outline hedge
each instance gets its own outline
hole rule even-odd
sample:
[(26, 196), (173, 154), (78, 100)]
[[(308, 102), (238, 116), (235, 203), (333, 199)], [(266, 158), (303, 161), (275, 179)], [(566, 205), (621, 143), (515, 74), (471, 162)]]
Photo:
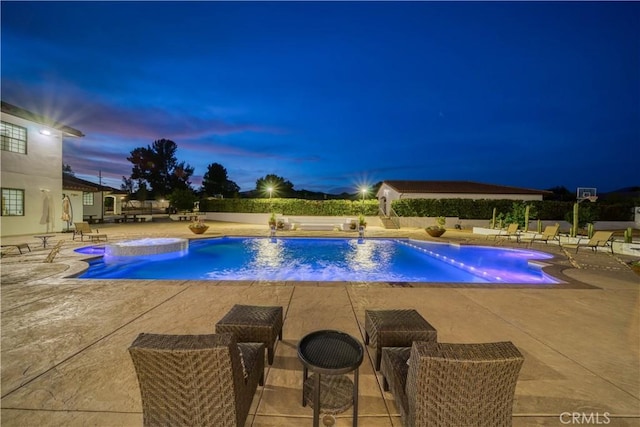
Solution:
[[(462, 219), (491, 219), (495, 207), (497, 214), (511, 212), (514, 203), (524, 203), (533, 207), (532, 211), (537, 212), (537, 217), (530, 219), (553, 220), (564, 219), (567, 212), (572, 212), (574, 202), (550, 201), (516, 201), (508, 199), (491, 200), (487, 199), (478, 200), (464, 199), (401, 199), (392, 202), (392, 207), (398, 216), (405, 217), (435, 217), (439, 216), (452, 217), (458, 217)], [(633, 202), (628, 203), (608, 204), (595, 203), (587, 205), (589, 209), (593, 209), (598, 220), (605, 221), (633, 221)]]
[(354, 201), (348, 200), (306, 200), (300, 199), (269, 198), (265, 199), (206, 199), (200, 201), (200, 211), (209, 212), (267, 213), (275, 212), (284, 215), (325, 216), (357, 216), (361, 214), (368, 216), (377, 216), (379, 207), (378, 200), (374, 199)]
[[(537, 217), (530, 219), (553, 220), (562, 220), (568, 212), (572, 212), (574, 202), (550, 201), (529, 201), (525, 202), (506, 199), (491, 200), (487, 199), (478, 200), (464, 199), (401, 199), (392, 202), (392, 208), (399, 217), (458, 217), (462, 219), (491, 219), (495, 207), (497, 214), (511, 212), (514, 203), (525, 203), (533, 207), (532, 211), (537, 212)], [(379, 212), (379, 203), (377, 199), (359, 200), (313, 200), (274, 198), (262, 198), (260, 199), (205, 199), (200, 201), (200, 211), (207, 212), (269, 213), (273, 212), (286, 215), (323, 216), (356, 216), (362, 214), (369, 216), (377, 216)], [(596, 203), (586, 205), (595, 211), (595, 216), (601, 221), (633, 221), (633, 202), (612, 204)]]

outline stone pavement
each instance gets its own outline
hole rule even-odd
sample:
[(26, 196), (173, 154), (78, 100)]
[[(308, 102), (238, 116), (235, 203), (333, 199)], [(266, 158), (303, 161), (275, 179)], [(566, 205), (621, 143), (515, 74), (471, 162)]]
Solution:
[[(640, 278), (624, 264), (630, 259), (582, 249), (578, 254), (565, 252), (559, 246), (536, 244), (534, 248), (555, 254), (547, 271), (567, 283), (553, 286), (457, 286), (437, 284), (400, 287), (383, 283), (254, 282), (161, 280), (84, 280), (67, 277), (86, 268), (83, 257), (72, 250), (87, 243), (71, 242), (71, 234), (59, 233), (52, 240), (66, 239), (62, 250), (51, 265), (42, 262), (50, 250), (36, 247), (31, 254), (4, 256), (1, 261), (1, 414), (3, 426), (133, 426), (142, 424), (139, 389), (127, 348), (140, 332), (183, 334), (213, 333), (214, 325), (235, 303), (284, 306), (284, 340), (277, 344), (274, 365), (266, 368), (266, 384), (257, 390), (246, 426), (311, 426), (312, 409), (301, 406), (302, 367), (296, 356), (296, 345), (302, 336), (317, 329), (339, 329), (364, 342), (364, 309), (415, 308), (437, 329), (440, 342), (466, 342), (513, 341), (526, 358), (517, 384), (513, 421), (514, 426), (559, 426), (568, 424), (570, 413), (585, 414), (593, 425), (640, 426)], [(401, 422), (391, 394), (382, 391), (381, 376), (373, 371), (373, 350), (367, 347), (360, 378), (359, 426), (401, 426)], [(146, 237), (194, 237), (183, 223), (108, 224), (97, 227), (113, 241)], [(212, 226), (203, 237), (230, 235), (267, 236), (266, 226), (208, 222)], [(430, 239), (422, 229), (387, 230), (370, 225), (366, 235)], [(487, 245), (494, 242), (467, 232), (449, 230), (439, 241)], [(281, 235), (350, 236), (347, 232), (293, 232)], [(351, 426), (351, 410), (338, 416), (335, 426)], [(32, 236), (2, 238), (4, 244), (23, 241), (38, 244)]]

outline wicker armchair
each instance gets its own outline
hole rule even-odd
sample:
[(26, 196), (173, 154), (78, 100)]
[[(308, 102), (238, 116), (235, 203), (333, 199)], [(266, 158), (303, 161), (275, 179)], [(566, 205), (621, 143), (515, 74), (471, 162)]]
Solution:
[(260, 343), (237, 343), (233, 334), (203, 335), (160, 335), (143, 333), (138, 336), (129, 349), (137, 375), (142, 397), (143, 420), (145, 426), (170, 425), (209, 426), (244, 426), (258, 383), (264, 384), (264, 345)]
[(475, 344), (452, 344), (428, 342), (414, 342), (412, 347), (388, 347), (383, 349), (381, 369), (384, 391), (391, 390), (405, 427), (426, 426), (452, 426), (467, 425), (493, 427), (512, 425), (512, 409), (517, 379), (524, 360), (517, 348), (510, 342)]
[(260, 342), (264, 343), (267, 349), (268, 361), (269, 365), (273, 365), (275, 343), (277, 339), (282, 340), (283, 318), (283, 308), (280, 306), (263, 306), (243, 305), (235, 304), (225, 316), (215, 324), (215, 333), (233, 333), (239, 342)]
[(437, 341), (437, 330), (415, 310), (411, 309), (394, 309), (392, 310), (365, 310), (365, 344), (373, 346), (376, 350), (375, 355), (375, 369), (380, 370), (381, 356), (383, 347), (410, 347), (414, 341)]

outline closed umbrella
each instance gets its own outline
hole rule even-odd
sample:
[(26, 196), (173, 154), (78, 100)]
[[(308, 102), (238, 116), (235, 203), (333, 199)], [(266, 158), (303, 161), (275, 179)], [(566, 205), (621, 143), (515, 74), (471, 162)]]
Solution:
[(67, 230), (65, 231), (69, 231), (69, 226), (73, 219), (73, 215), (71, 203), (69, 198), (67, 195), (63, 195), (62, 208), (62, 214), (61, 218), (62, 220), (67, 222)]

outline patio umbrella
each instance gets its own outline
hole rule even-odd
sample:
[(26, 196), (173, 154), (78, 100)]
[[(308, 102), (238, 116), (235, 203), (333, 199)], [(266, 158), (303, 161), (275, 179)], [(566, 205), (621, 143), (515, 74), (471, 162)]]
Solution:
[(53, 211), (53, 205), (51, 202), (51, 197), (48, 190), (42, 190), (42, 196), (43, 194), (42, 201), (43, 204), (42, 209), (42, 213), (39, 224), (46, 225), (47, 232), (49, 232), (52, 221)]
[(67, 222), (67, 230), (65, 231), (69, 231), (69, 228), (70, 222), (74, 221), (73, 220), (73, 215), (71, 203), (69, 197), (65, 194), (64, 196), (63, 194), (62, 209), (62, 214), (61, 218), (62, 220)]

